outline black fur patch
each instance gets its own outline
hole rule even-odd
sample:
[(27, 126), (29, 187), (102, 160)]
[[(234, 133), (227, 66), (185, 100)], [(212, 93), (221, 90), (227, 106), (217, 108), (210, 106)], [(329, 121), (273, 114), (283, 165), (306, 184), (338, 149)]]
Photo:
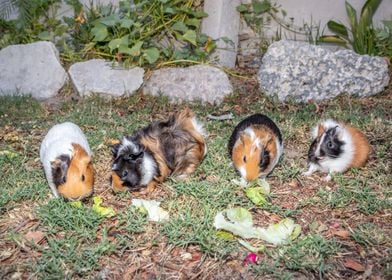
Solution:
[(261, 153), (261, 159), (259, 165), (260, 170), (261, 172), (267, 169), (270, 163), (270, 156), (269, 151), (268, 151), (264, 149), (263, 150)]
[(337, 133), (337, 127), (335, 127), (327, 130), (323, 142), (320, 147), (320, 156), (325, 156), (325, 155), (332, 158), (337, 158), (343, 151), (342, 147), (346, 143), (343, 141), (339, 140)]
[(277, 137), (279, 141), (279, 143), (282, 143), (282, 136), (280, 131), (276, 124), (268, 117), (266, 115), (260, 114), (255, 114), (246, 118), (239, 123), (235, 128), (229, 140), (228, 144), (228, 148), (229, 156), (232, 157), (232, 151), (234, 146), (242, 131), (243, 131), (247, 128), (252, 125), (264, 125), (270, 128)]
[(71, 158), (67, 155), (59, 155), (61, 156), (57, 157), (55, 161), (51, 162), (52, 173), (53, 183), (54, 183), (56, 187), (65, 183), (66, 181), (67, 170), (68, 170)]

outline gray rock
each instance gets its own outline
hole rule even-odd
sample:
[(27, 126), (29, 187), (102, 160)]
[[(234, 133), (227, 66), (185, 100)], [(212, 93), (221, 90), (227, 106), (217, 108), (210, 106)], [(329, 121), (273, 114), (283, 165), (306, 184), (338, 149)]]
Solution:
[(167, 96), (171, 102), (194, 101), (200, 101), (204, 103), (219, 104), (223, 101), (224, 97), (232, 93), (233, 89), (231, 84), (226, 74), (221, 70), (214, 67), (203, 65), (198, 65), (185, 68), (164, 68), (154, 71), (152, 75), (143, 88), (144, 93), (156, 96), (161, 94)]
[(262, 60), (262, 64), (258, 73), (258, 78), (263, 91), (272, 96), (276, 96), (282, 101), (291, 98), (298, 102), (305, 102), (310, 100), (319, 101), (332, 98), (342, 93), (358, 96), (370, 96), (381, 92), (389, 84), (388, 66), (386, 60), (380, 57), (374, 57), (366, 55), (359, 55), (350, 50), (340, 50), (335, 52), (318, 46), (310, 45), (306, 43), (289, 41), (279, 41), (270, 45)]
[(95, 59), (87, 61), (76, 63), (70, 67), (69, 72), (72, 81), (78, 93), (82, 96), (87, 96), (93, 93), (97, 93), (112, 97), (118, 97), (126, 94), (130, 95), (139, 89), (143, 82), (143, 78), (144, 72), (143, 68), (138, 67), (127, 69), (122, 68), (117, 65), (102, 59)]
[(21, 45), (12, 45), (5, 48), (0, 51), (0, 95), (13, 95), (17, 94), (24, 95), (30, 95), (35, 98), (41, 100), (47, 99), (54, 96), (62, 88), (68, 77), (59, 60), (59, 55), (57, 50), (51, 42), (42, 41), (29, 44)]

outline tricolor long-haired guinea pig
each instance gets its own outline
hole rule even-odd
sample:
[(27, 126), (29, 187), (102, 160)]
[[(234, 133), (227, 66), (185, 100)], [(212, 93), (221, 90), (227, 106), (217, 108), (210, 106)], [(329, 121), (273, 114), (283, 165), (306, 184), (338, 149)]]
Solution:
[(313, 140), (308, 153), (308, 171), (302, 174), (309, 177), (313, 172), (318, 171), (329, 173), (324, 179), (328, 181), (331, 179), (331, 173), (336, 172), (344, 172), (353, 167), (362, 167), (366, 162), (371, 149), (368, 141), (366, 137), (361, 131), (346, 124), (329, 119), (318, 124), (313, 130)]
[(229, 154), (233, 162), (235, 168), (242, 178), (248, 181), (252, 181), (260, 177), (266, 177), (273, 169), (278, 162), (283, 150), (283, 146), (282, 137), (279, 129), (275, 123), (267, 116), (260, 114), (254, 114), (241, 121), (235, 128), (229, 140), (228, 146)]
[(81, 199), (89, 196), (93, 193), (94, 173), (92, 162), (92, 154), (89, 145), (85, 136), (79, 127), (73, 123), (69, 122), (65, 122), (54, 126), (50, 129), (44, 138), (40, 148), (40, 158), (43, 165), (46, 177), (51, 190), (55, 197), (61, 196), (72, 200)]
[(151, 190), (159, 183), (166, 179), (171, 174), (184, 177), (194, 172), (203, 159), (206, 153), (205, 134), (203, 127), (197, 120), (194, 115), (188, 108), (178, 113), (173, 115), (166, 121), (160, 121), (154, 122), (146, 127), (139, 130), (131, 136), (124, 136), (120, 143), (113, 146), (112, 151), (113, 155), (112, 174), (112, 186), (115, 191), (130, 190), (137, 190), (141, 188), (146, 187)]

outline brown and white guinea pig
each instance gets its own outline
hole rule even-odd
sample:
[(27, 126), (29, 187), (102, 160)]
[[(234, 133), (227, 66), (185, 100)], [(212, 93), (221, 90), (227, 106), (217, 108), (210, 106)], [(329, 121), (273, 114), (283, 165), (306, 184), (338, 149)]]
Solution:
[(241, 121), (235, 128), (229, 140), (228, 146), (229, 154), (233, 162), (235, 168), (242, 178), (249, 182), (259, 178), (264, 178), (270, 173), (278, 162), (283, 150), (283, 145), (281, 133), (276, 124), (267, 116), (260, 114), (254, 114)]
[(44, 138), (40, 148), (40, 157), (50, 189), (55, 197), (61, 196), (68, 199), (73, 200), (82, 199), (89, 196), (93, 193), (94, 173), (92, 162), (92, 154), (89, 145), (85, 136), (79, 127), (73, 123), (69, 122), (65, 122), (54, 126), (50, 129)]
[(176, 175), (181, 177), (185, 177), (193, 172), (201, 162), (206, 154), (205, 131), (192, 112), (188, 108), (178, 113), (173, 115), (166, 121), (160, 121), (154, 122), (146, 127), (139, 130), (131, 136), (124, 136), (119, 144), (115, 144), (112, 149), (113, 158), (111, 184), (114, 191), (131, 190), (137, 190), (146, 187), (150, 190), (154, 188), (156, 184), (161, 182), (166, 179), (169, 175)]
[(346, 124), (329, 119), (319, 123), (313, 130), (313, 141), (308, 152), (308, 170), (302, 174), (309, 177), (314, 171), (321, 171), (329, 174), (323, 179), (327, 181), (331, 180), (331, 173), (336, 172), (344, 172), (353, 167), (359, 167), (364, 166), (366, 162), (371, 149), (370, 145), (366, 137), (361, 131)]

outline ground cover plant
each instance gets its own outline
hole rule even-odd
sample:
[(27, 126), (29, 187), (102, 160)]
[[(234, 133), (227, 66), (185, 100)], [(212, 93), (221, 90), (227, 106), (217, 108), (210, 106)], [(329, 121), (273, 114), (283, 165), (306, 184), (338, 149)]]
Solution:
[[(389, 88), (379, 96), (362, 99), (344, 96), (321, 104), (308, 104), (276, 103), (259, 92), (254, 80), (233, 79), (236, 91), (219, 106), (195, 104), (171, 105), (163, 98), (154, 98), (140, 94), (113, 100), (96, 97), (75, 100), (70, 90), (65, 90), (58, 99), (45, 103), (40, 103), (27, 97), (0, 97), (0, 172), (1, 176), (0, 199), (0, 279), (148, 279), (166, 278), (183, 279), (286, 279), (301, 277), (307, 279), (356, 279), (370, 275), (386, 279), (392, 277), (391, 240), (392, 130), (392, 93)], [(109, 181), (111, 158), (110, 146), (113, 140), (155, 120), (166, 118), (170, 112), (179, 110), (185, 106), (190, 106), (205, 125), (208, 134), (208, 155), (195, 173), (186, 180), (170, 178), (150, 194), (127, 193), (115, 194), (111, 191)], [(52, 200), (39, 160), (39, 146), (47, 130), (54, 124), (62, 121), (74, 121), (85, 131), (94, 154), (93, 162), (96, 170), (95, 193), (103, 197), (104, 205), (115, 208), (116, 215), (108, 219), (91, 210), (92, 201), (88, 200), (79, 208), (60, 199)], [(236, 123), (244, 117), (257, 112), (268, 114), (280, 126), (284, 139), (285, 150), (281, 161), (268, 179), (271, 186), (271, 205), (257, 208), (231, 180), (237, 177), (227, 155), (227, 141)], [(336, 176), (332, 182), (323, 182), (321, 173), (305, 179), (300, 173), (306, 169), (306, 155), (310, 142), (310, 128), (321, 118), (334, 117), (359, 127), (369, 137), (373, 150), (367, 167)], [(288, 216), (302, 227), (301, 235), (289, 245), (275, 246), (267, 245), (256, 264), (244, 265), (243, 260), (249, 252), (234, 240), (221, 237), (213, 227), (214, 215), (228, 207), (244, 207), (250, 210), (257, 226), (266, 226)], [(130, 200), (136, 197), (162, 201), (161, 206), (170, 213), (170, 220), (162, 224), (149, 222), (145, 214), (130, 206)], [(207, 119), (208, 114), (224, 114), (228, 112), (234, 113), (234, 119), (220, 121)]]

